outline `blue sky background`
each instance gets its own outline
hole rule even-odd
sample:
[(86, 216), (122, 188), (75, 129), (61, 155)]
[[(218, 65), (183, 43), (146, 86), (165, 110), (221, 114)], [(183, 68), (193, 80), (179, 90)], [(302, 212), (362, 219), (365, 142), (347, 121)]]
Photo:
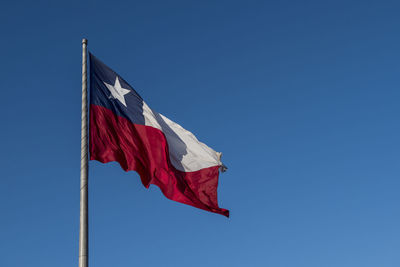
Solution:
[(199, 139), (224, 154), (223, 159), (229, 170), (220, 177), (219, 196), (220, 206), (231, 210), (231, 219), (167, 200), (155, 186), (146, 191), (135, 172), (124, 173), (115, 163), (103, 164), (90, 161), (90, 266), (194, 266), (353, 267), (400, 267), (400, 193), (399, 143), (400, 3), (396, 1), (17, 1), (0, 3), (1, 114), (0, 243), (0, 266), (78, 266), (81, 63), (81, 38), (89, 38), (89, 50), (116, 71), (136, 89), (150, 106), (196, 134)]

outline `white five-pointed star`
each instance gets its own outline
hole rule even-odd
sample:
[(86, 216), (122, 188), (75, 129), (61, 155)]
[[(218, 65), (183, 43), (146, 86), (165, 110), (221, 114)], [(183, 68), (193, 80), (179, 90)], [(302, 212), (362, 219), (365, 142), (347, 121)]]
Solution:
[(108, 89), (111, 93), (111, 96), (119, 100), (126, 108), (127, 106), (125, 100), (124, 95), (129, 93), (131, 91), (127, 89), (121, 87), (118, 77), (117, 76), (115, 82), (114, 86), (106, 83), (104, 81), (104, 83)]

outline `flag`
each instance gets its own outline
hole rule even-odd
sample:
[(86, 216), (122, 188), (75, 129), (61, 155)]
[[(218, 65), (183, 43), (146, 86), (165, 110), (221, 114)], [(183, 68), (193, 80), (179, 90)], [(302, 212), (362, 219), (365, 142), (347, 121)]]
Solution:
[(221, 161), (221, 154), (202, 143), (190, 132), (186, 130), (179, 125), (153, 110), (146, 104), (138, 93), (120, 76), (90, 53), (90, 106), (89, 139), (90, 160), (96, 160), (104, 163), (115, 161), (126, 171), (134, 170), (139, 174), (143, 185), (147, 188), (152, 184), (158, 186), (166, 197), (172, 200), (229, 217), (229, 211), (218, 206), (217, 195), (219, 172), (225, 168)]

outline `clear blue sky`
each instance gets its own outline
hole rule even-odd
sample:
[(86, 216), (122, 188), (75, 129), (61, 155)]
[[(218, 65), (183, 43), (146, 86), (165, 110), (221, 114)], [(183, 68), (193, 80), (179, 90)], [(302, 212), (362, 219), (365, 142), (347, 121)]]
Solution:
[(115, 163), (105, 164), (90, 161), (90, 266), (146, 266), (319, 267), (400, 267), (400, 164), (399, 84), (400, 62), (400, 5), (398, 1), (17, 1), (3, 2), (0, 6), (1, 111), (0, 246), (0, 267), (31, 266), (51, 267), (78, 266), (81, 63), (81, 38), (88, 38), (90, 51), (115, 70), (136, 89), (151, 107), (192, 131), (202, 141), (224, 154), (223, 159), (229, 170), (220, 177), (219, 198), (220, 206), (231, 210), (231, 219), (167, 200), (155, 186), (146, 191), (135, 172), (124, 173)]

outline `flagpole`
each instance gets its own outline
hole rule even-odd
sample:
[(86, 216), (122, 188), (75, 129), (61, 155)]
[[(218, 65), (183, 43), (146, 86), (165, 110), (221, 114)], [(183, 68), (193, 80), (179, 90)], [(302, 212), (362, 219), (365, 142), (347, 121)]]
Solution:
[(88, 144), (87, 131), (88, 127), (87, 125), (88, 121), (87, 100), (87, 43), (88, 43), (87, 39), (82, 39), (82, 93), (81, 136), (81, 158), (80, 181), (80, 221), (79, 244), (79, 267), (88, 267)]

